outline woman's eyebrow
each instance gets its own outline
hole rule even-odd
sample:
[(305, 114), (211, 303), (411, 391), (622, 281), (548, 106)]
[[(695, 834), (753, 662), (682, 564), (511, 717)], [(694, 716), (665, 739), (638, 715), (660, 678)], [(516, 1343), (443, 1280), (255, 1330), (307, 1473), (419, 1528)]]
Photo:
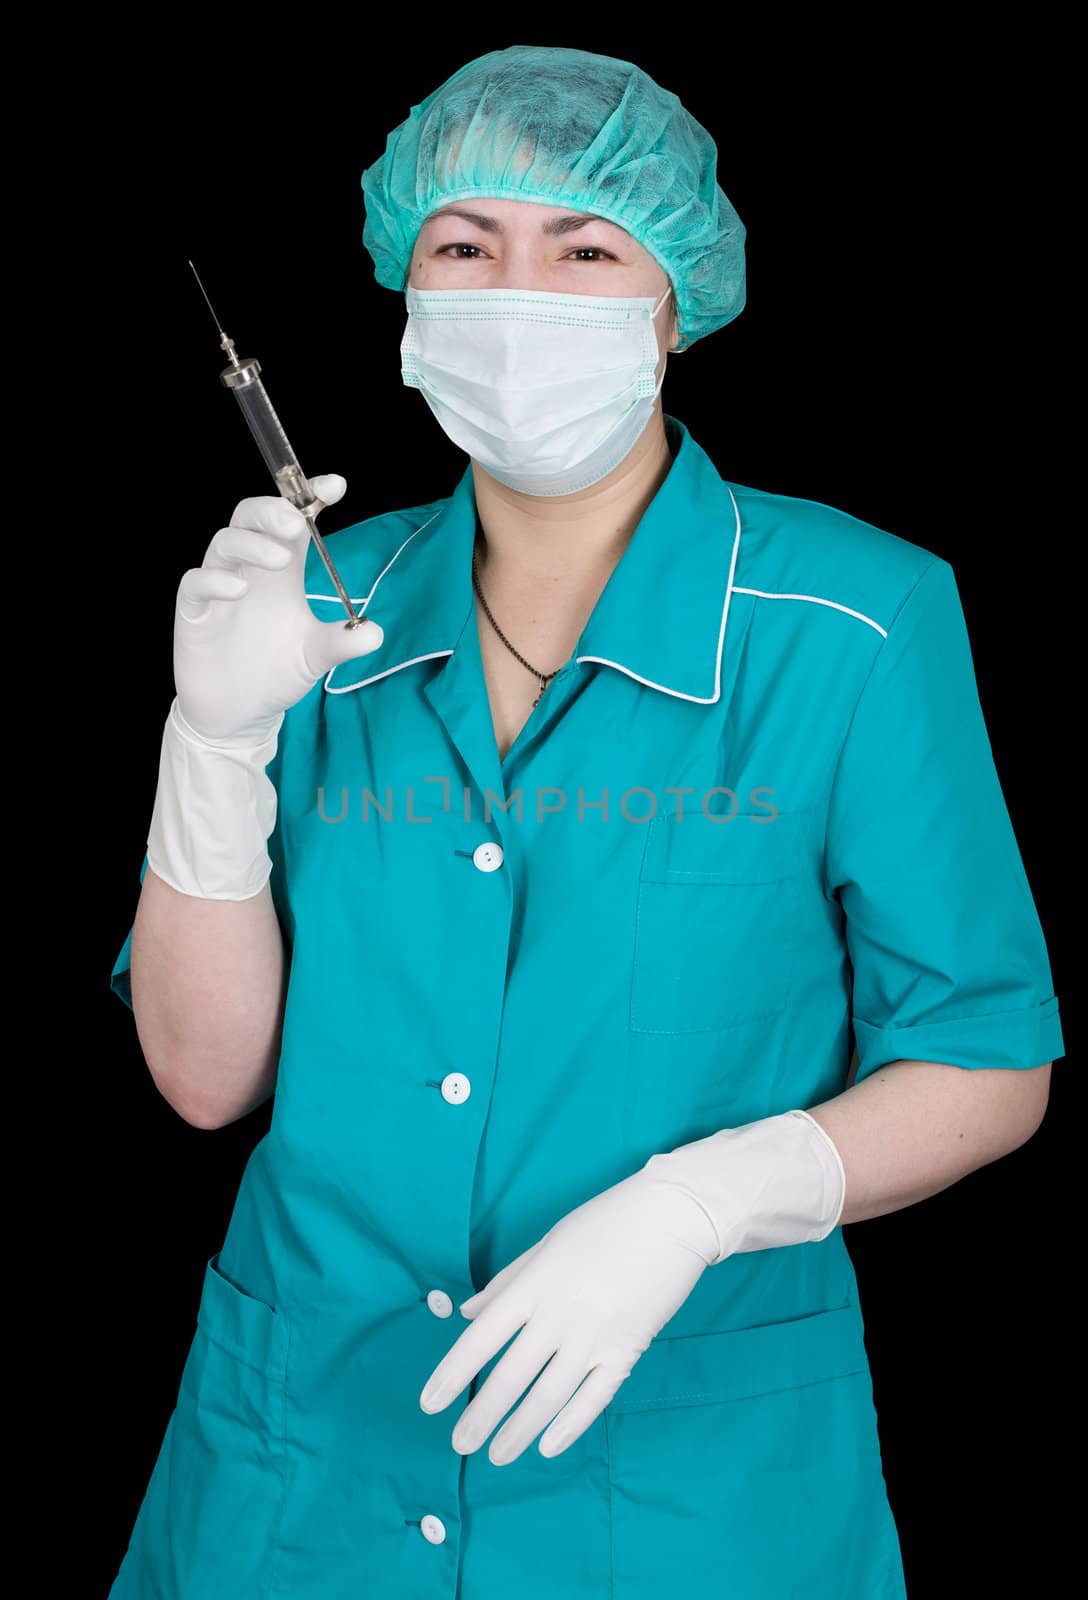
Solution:
[[(560, 235), (576, 231), (594, 221), (609, 223), (609, 219), (590, 214), (578, 213), (554, 218), (542, 224), (541, 232), (546, 235)], [(500, 234), (506, 231), (500, 218), (454, 208), (448, 208), (431, 214), (427, 221), (435, 220), (442, 217), (453, 216), (471, 222), (483, 231)]]

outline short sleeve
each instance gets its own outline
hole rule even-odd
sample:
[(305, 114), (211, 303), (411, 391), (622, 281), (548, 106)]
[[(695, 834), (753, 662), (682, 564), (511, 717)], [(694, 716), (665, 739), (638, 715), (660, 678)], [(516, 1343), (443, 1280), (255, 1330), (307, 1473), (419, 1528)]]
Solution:
[[(131, 982), (130, 972), (132, 931), (131, 926), (114, 964), (110, 977), (111, 990), (121, 998), (130, 1009), (132, 1009)], [(139, 882), (142, 887), (148, 865), (148, 858), (145, 852), (139, 875)]]
[(922, 574), (888, 629), (858, 700), (838, 761), (830, 798), (825, 858), (828, 887), (840, 900), (853, 976), (852, 1019), (858, 1059), (855, 1083), (891, 1061), (913, 1059), (974, 1068), (1030, 1069), (1060, 1057), (1064, 1049), (1047, 948), (999, 782), (977, 689), (966, 625), (952, 567), (939, 557)]

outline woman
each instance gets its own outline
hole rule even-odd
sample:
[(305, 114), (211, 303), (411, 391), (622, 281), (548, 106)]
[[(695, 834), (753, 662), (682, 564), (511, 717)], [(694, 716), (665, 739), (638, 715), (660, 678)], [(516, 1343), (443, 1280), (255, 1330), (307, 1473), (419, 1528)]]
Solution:
[[(117, 1599), (576, 1596), (888, 1600), (905, 1594), (897, 1533), (886, 1497), (856, 1283), (840, 1225), (913, 1204), (1025, 1141), (1041, 1121), (1061, 1033), (1044, 942), (991, 757), (952, 568), (934, 554), (829, 507), (728, 482), (659, 397), (668, 357), (728, 323), (744, 306), (743, 226), (715, 179), (715, 144), (685, 109), (634, 65), (573, 50), (515, 47), (473, 61), (412, 110), (364, 178), (367, 244), (381, 284), (407, 294), (403, 374), (470, 462), (450, 498), (371, 518), (335, 535), (335, 562), (371, 622), (348, 629), (295, 510), (271, 495), (243, 501), (179, 587), (171, 706), (135, 924), (113, 971), (160, 1089), (190, 1123), (221, 1127), (275, 1094), (270, 1131), (251, 1154), (223, 1249), (210, 1262), (176, 1407), (112, 1595)], [(346, 481), (328, 475), (315, 491), (334, 502)]]

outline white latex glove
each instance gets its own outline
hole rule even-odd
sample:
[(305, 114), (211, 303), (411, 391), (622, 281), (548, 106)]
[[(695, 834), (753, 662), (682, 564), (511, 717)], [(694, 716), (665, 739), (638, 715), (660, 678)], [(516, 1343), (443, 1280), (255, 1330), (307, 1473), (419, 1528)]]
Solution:
[[(201, 566), (183, 574), (176, 597), (174, 629), (175, 698), (164, 727), (157, 789), (148, 839), (148, 862), (155, 874), (180, 892), (199, 898), (241, 900), (258, 895), (272, 871), (267, 842), (276, 822), (277, 794), (264, 769), (275, 754), (282, 718), (335, 664), (371, 653), (384, 641), (381, 627), (368, 620), (351, 629), (344, 614), (335, 622), (316, 619), (305, 596), (304, 573), (310, 540), (304, 517), (282, 496), (268, 495), (240, 501), (228, 526), (215, 532)], [(347, 483), (341, 475), (324, 475), (310, 480), (316, 495), (329, 505), (343, 497)]]
[[(207, 740), (228, 739), (255, 743), (277, 728), (284, 712), (302, 698), (334, 665), (370, 653), (384, 641), (381, 627), (369, 620), (352, 630), (342, 609), (336, 621), (315, 618), (305, 597), (304, 572), (310, 540), (304, 517), (281, 495), (267, 495), (241, 500), (228, 526), (215, 532), (200, 567), (186, 570), (178, 587), (174, 628), (174, 675), (179, 710), (188, 728)], [(316, 495), (328, 505), (340, 501), (347, 487), (342, 475), (323, 475), (310, 480)]]
[(649, 1160), (644, 1168), (573, 1210), (459, 1308), (472, 1322), (434, 1370), (419, 1399), (423, 1411), (444, 1410), (508, 1341), (517, 1335), (458, 1421), (451, 1443), (462, 1454), (477, 1449), (530, 1386), (530, 1391), (493, 1440), (488, 1456), (495, 1465), (513, 1461), (545, 1427), (538, 1450), (551, 1457), (573, 1444), (605, 1408), (650, 1342), (685, 1301), (704, 1270), (732, 1253), (823, 1239), (836, 1226), (845, 1199), (845, 1175), (834, 1143), (805, 1111), (793, 1111), (716, 1134)]

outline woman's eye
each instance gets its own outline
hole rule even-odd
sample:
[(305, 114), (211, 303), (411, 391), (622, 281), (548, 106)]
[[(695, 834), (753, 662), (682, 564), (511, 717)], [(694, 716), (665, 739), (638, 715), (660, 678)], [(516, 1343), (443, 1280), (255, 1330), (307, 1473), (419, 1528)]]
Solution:
[[(612, 254), (599, 247), (577, 247), (569, 254), (585, 256), (590, 255), (612, 260), (616, 259)], [(452, 243), (435, 251), (438, 256), (462, 250), (477, 251), (481, 248), (475, 245)], [(453, 257), (457, 259), (467, 259), (463, 257)]]

